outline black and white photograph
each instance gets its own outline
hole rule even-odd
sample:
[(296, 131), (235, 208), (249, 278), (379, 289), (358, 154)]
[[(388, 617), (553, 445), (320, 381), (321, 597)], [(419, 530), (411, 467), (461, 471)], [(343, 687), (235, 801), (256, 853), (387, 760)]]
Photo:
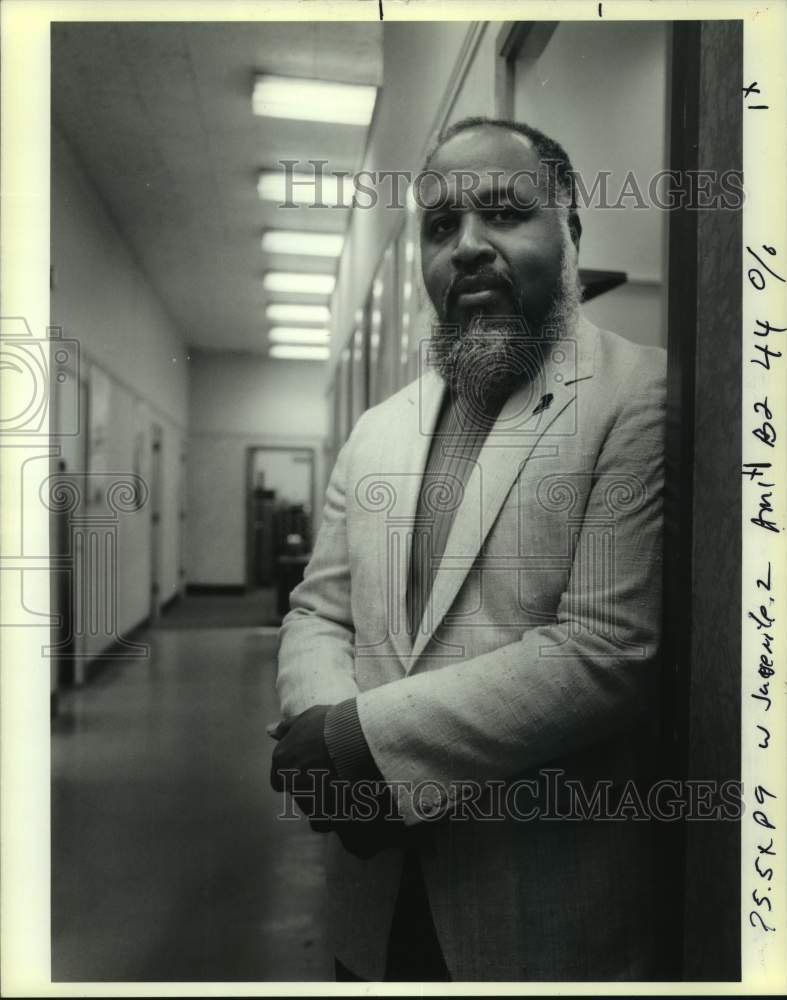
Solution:
[[(177, 2), (27, 4), (6, 0), (3, 29), (3, 288), (0, 330), (3, 606), (3, 995), (193, 995), (330, 990), (377, 996), (402, 983), (421, 993), (617, 990), (646, 994), (787, 990), (787, 720), (783, 618), (787, 238), (784, 193), (784, 4), (567, 4), (518, 3), (184, 4)], [(8, 34), (44, 67), (25, 90)]]

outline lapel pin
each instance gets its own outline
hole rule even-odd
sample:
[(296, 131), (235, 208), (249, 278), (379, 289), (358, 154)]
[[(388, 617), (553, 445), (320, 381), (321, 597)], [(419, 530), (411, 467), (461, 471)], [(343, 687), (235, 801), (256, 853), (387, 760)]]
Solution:
[(549, 407), (554, 397), (552, 393), (546, 393), (541, 399), (533, 411), (533, 415), (538, 414)]

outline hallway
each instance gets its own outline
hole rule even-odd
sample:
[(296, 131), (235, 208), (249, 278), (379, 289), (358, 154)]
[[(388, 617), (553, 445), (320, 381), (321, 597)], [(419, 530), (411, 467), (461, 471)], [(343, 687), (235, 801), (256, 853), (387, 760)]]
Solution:
[(166, 629), (167, 624), (138, 638), (150, 646), (148, 660), (110, 662), (86, 688), (63, 691), (52, 734), (52, 980), (167, 980), (236, 981), (317, 980), (332, 978), (332, 966), (323, 938), (320, 909), (323, 887), (322, 842), (303, 821), (275, 821), (281, 805), (269, 786), (270, 742), (264, 726), (278, 717), (274, 687), (276, 638), (274, 630), (247, 628)]

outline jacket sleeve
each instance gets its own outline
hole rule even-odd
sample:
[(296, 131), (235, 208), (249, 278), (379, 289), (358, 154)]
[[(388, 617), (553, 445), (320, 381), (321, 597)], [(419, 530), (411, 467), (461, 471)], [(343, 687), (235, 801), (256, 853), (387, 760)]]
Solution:
[[(582, 523), (577, 532), (568, 584), (560, 600), (554, 622), (526, 630), (519, 640), (473, 658), (409, 676), (359, 694), (357, 701), (359, 720), (374, 759), (388, 783), (396, 783), (399, 809), (408, 825), (427, 817), (420, 805), (436, 807), (434, 793), (413, 801), (413, 790), (438, 787), (443, 805), (451, 806), (452, 793), (462, 782), (509, 778), (607, 739), (636, 721), (651, 695), (660, 622), (664, 411), (664, 379), (662, 365), (658, 373), (630, 371), (612, 409), (615, 415), (597, 457)], [(599, 525), (609, 524), (610, 509), (615, 510), (613, 543), (602, 541)]]
[(351, 587), (346, 525), (346, 485), (348, 456), (352, 440), (352, 434), (339, 453), (327, 487), (321, 522), (312, 556), (306, 568), (303, 581), (290, 594), (290, 610), (283, 620), (279, 636), (278, 672), (276, 685), (283, 717), (290, 720), (314, 705), (334, 705), (358, 694), (354, 673), (354, 631), (351, 609)]

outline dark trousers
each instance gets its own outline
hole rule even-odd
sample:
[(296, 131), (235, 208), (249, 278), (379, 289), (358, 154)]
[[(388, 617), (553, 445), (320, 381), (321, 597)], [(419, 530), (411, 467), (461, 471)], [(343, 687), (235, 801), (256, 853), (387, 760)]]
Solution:
[[(437, 938), (417, 853), (409, 850), (405, 852), (404, 867), (390, 932), (384, 981), (411, 981), (416, 982), (447, 981), (451, 979)], [(336, 959), (335, 964), (336, 981), (365, 981)]]

